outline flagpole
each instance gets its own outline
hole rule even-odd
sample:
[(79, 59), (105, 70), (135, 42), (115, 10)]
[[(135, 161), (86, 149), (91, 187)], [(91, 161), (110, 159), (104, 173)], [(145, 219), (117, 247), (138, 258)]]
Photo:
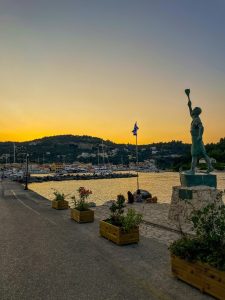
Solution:
[(139, 180), (138, 165), (138, 146), (137, 133), (136, 134), (136, 166), (137, 170), (136, 168), (137, 176), (137, 189), (139, 189)]
[(134, 129), (132, 131), (134, 136), (135, 134), (136, 138), (136, 165), (137, 181), (137, 190), (139, 190), (139, 181), (138, 166), (138, 143), (137, 132), (139, 128), (138, 129), (137, 123), (137, 121), (134, 126)]

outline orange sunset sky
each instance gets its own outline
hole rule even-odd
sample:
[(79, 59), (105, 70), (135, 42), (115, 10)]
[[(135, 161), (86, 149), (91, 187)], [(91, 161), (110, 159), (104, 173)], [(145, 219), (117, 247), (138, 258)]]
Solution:
[(189, 128), (191, 120), (188, 112), (187, 101), (184, 89), (190, 88), (193, 105), (202, 107), (203, 112), (201, 116), (205, 129), (204, 142), (217, 142), (221, 137), (225, 137), (225, 122), (224, 118), (225, 106), (225, 3), (219, 0), (211, 1), (164, 1), (132, 1), (103, 1), (98, 0), (86, 1), (37, 1), (0, 1), (0, 96), (1, 102), (0, 141), (22, 141), (59, 134), (91, 135), (123, 143), (135, 143), (131, 131), (136, 120), (140, 129), (138, 137), (141, 144), (163, 141), (179, 140), (190, 142)]

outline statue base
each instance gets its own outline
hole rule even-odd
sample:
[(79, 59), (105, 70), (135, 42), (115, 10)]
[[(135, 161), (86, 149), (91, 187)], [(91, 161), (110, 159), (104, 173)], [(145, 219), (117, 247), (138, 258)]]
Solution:
[[(222, 191), (218, 190), (216, 187), (216, 175), (206, 174), (198, 174), (194, 175), (182, 173), (180, 174), (181, 186), (177, 186), (173, 187), (173, 189), (170, 208), (168, 217), (170, 221), (171, 221), (178, 225), (184, 225), (185, 229), (188, 228), (190, 229), (191, 222), (190, 221), (190, 217), (193, 210), (197, 210), (201, 209), (209, 204), (214, 203), (219, 206), (219, 205), (223, 204), (222, 195), (223, 195)], [(196, 185), (201, 181), (202, 185)], [(207, 181), (208, 187), (206, 184)]]
[(216, 175), (212, 174), (202, 173), (191, 174), (183, 172), (184, 173), (180, 173), (180, 178), (181, 186), (185, 187), (202, 186), (214, 187), (215, 189), (217, 186), (217, 179)]

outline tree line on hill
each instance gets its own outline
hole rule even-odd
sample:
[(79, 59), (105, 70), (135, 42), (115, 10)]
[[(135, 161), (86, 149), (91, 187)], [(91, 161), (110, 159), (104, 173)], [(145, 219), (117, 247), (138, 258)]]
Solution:
[[(61, 136), (44, 137), (44, 138), (26, 142), (0, 142), (0, 163), (13, 162), (15, 158), (16, 162), (22, 163), (25, 159), (26, 153), (29, 153), (29, 158), (31, 162), (38, 163), (46, 163), (59, 162), (72, 163), (75, 161), (94, 164), (103, 163), (130, 165), (129, 164), (136, 161), (136, 146), (131, 144), (117, 144), (108, 140), (104, 141), (100, 138), (88, 136), (61, 135)], [(159, 169), (169, 169), (176, 170), (189, 168), (191, 160), (191, 145), (178, 141), (171, 141), (138, 146), (138, 156), (139, 162), (143, 162), (147, 160), (153, 159)], [(210, 157), (213, 157), (217, 162), (215, 166), (218, 169), (224, 169), (225, 163), (225, 138), (223, 138), (217, 143), (211, 143), (206, 145), (206, 149)], [(14, 144), (15, 146), (15, 157), (14, 155)]]

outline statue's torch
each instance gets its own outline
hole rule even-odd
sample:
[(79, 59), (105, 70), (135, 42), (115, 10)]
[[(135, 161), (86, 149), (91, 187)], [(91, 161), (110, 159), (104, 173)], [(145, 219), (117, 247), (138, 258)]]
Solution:
[(191, 101), (190, 98), (190, 89), (185, 89), (185, 92), (187, 96), (189, 101)]

